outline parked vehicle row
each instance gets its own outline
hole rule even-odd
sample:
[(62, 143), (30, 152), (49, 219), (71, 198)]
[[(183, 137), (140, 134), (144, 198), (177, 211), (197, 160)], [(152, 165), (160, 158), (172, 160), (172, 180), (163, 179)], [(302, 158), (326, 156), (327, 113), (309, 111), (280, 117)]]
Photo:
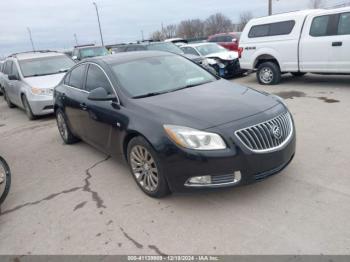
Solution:
[(330, 10), (308, 10), (270, 16), (251, 20), (246, 26), (240, 38), (240, 65), (244, 69), (257, 71), (257, 78), (260, 83), (267, 85), (279, 83), (284, 73), (291, 73), (295, 76), (301, 76), (307, 73), (334, 74), (350, 74), (350, 7)]
[(163, 42), (143, 41), (145, 42), (128, 44), (111, 49), (116, 53), (121, 52), (144, 51), (163, 51), (172, 53), (184, 56), (214, 74), (218, 73), (217, 72), (214, 67), (215, 62), (211, 64), (209, 60), (206, 57), (199, 54), (187, 54), (180, 48), (176, 45), (171, 42)]
[(212, 74), (184, 57), (170, 53), (155, 51), (142, 51), (120, 53), (113, 55), (87, 59), (74, 66), (54, 90), (54, 107), (59, 132), (64, 142), (71, 145), (81, 139), (110, 155), (124, 158), (127, 162), (138, 186), (148, 195), (154, 197), (162, 197), (172, 192), (184, 192), (198, 189), (234, 186), (247, 184), (259, 181), (279, 172), (289, 164), (295, 154), (295, 130), (292, 116), (280, 98), (231, 83)]

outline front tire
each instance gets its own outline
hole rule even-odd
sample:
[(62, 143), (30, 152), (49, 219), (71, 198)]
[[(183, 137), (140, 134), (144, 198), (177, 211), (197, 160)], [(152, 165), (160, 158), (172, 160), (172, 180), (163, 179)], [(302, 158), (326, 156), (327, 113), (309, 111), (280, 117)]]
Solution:
[(11, 172), (9, 167), (5, 160), (1, 157), (0, 158), (0, 205), (2, 204), (9, 192), (11, 183)]
[(65, 144), (72, 144), (78, 142), (79, 140), (71, 131), (68, 124), (67, 118), (65, 114), (61, 109), (57, 109), (56, 114), (56, 120), (59, 132)]
[(4, 98), (9, 108), (14, 108), (15, 106), (10, 100), (6, 92), (4, 90)]
[(276, 63), (272, 62), (265, 62), (260, 65), (259, 65), (257, 73), (257, 78), (260, 84), (265, 85), (275, 85), (279, 83), (281, 79), (281, 72), (279, 67)]
[(36, 115), (34, 115), (32, 111), (29, 103), (25, 95), (23, 95), (22, 98), (22, 102), (27, 116), (29, 120), (33, 120), (36, 119)]
[(151, 145), (142, 137), (139, 136), (132, 139), (129, 143), (127, 149), (128, 165), (129, 163), (130, 170), (137, 184), (145, 194), (146, 193), (149, 197), (160, 198), (167, 196), (170, 192), (167, 182), (165, 178), (163, 169), (161, 163), (158, 158), (156, 153), (153, 149)]

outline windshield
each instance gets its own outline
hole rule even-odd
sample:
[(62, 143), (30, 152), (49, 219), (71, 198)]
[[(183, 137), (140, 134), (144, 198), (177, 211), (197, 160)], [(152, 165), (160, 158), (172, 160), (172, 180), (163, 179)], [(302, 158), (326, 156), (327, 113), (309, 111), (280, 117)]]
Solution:
[(39, 76), (46, 75), (61, 73), (68, 71), (75, 63), (69, 58), (65, 55), (58, 55), (60, 56), (55, 56), (36, 58), (31, 59), (19, 60), (19, 63), (23, 77)]
[(151, 44), (148, 46), (148, 50), (152, 50), (161, 51), (171, 52), (177, 54), (183, 55), (184, 53), (181, 49), (174, 44), (172, 43), (157, 43), (155, 44)]
[(190, 61), (180, 56), (172, 55), (168, 55), (164, 56), (161, 56), (145, 58), (111, 66), (123, 90), (127, 92), (130, 96), (135, 98), (141, 96), (154, 95), (169, 92), (214, 81), (217, 79), (201, 67)]
[(202, 56), (204, 56), (209, 55), (215, 53), (227, 52), (228, 50), (221, 46), (216, 44), (204, 44), (206, 45), (201, 45), (196, 47), (196, 48)]
[(104, 47), (92, 47), (90, 48), (84, 48), (80, 50), (80, 54), (82, 59), (85, 58), (91, 57), (102, 56), (108, 55), (108, 50)]

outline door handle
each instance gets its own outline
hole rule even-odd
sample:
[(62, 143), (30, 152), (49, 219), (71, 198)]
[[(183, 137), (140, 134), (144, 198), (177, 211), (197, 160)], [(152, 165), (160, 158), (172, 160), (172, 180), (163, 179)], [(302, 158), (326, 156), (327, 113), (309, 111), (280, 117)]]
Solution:
[(86, 111), (87, 109), (87, 105), (84, 103), (80, 103), (80, 106), (82, 110)]
[(335, 47), (337, 47), (342, 46), (342, 42), (332, 42), (332, 46)]

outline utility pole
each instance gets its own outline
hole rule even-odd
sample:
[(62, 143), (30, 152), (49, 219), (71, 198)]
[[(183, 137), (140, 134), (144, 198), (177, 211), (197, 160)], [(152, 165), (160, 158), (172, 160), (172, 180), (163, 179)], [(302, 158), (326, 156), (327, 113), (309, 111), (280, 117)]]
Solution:
[(102, 33), (100, 21), (98, 7), (96, 3), (97, 2), (93, 2), (93, 5), (95, 6), (98, 22), (100, 34), (102, 47), (103, 45), (104, 47), (104, 43)]
[(32, 37), (31, 30), (28, 26), (27, 28), (29, 35), (30, 41), (32, 46), (32, 50), (35, 51), (35, 49)]
[(268, 15), (271, 16), (272, 14), (272, 0), (268, 0)]
[(144, 41), (144, 33), (142, 29), (141, 31), (142, 41)]
[(76, 46), (80, 45), (78, 43), (77, 35), (78, 34), (74, 33), (75, 43), (76, 41)]

